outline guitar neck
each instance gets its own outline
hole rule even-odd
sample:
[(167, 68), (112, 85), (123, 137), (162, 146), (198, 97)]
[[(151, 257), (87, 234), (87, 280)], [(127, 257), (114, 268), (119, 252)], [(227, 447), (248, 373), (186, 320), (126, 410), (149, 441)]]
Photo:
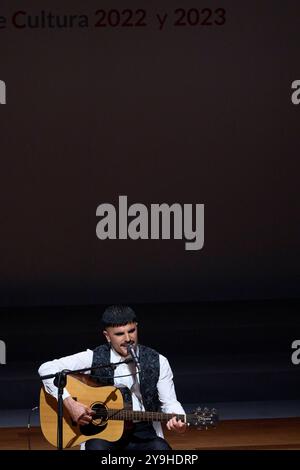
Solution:
[(151, 422), (153, 421), (166, 422), (175, 416), (176, 416), (178, 420), (186, 421), (186, 415), (182, 414), (167, 413), (159, 412), (140, 411), (128, 410), (124, 409), (118, 410), (108, 409), (108, 419), (113, 420), (137, 421), (146, 421)]

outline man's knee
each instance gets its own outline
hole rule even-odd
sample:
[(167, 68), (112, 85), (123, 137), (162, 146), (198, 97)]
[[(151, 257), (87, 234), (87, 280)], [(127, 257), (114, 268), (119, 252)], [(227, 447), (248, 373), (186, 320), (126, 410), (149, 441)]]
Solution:
[(109, 450), (113, 450), (115, 446), (115, 444), (116, 443), (107, 441), (100, 439), (89, 439), (85, 444), (85, 450), (99, 450), (97, 451), (104, 450), (102, 451)]
[(158, 437), (152, 441), (151, 442), (151, 449), (154, 450), (172, 450), (172, 448), (170, 446), (167, 442), (167, 441), (162, 438)]

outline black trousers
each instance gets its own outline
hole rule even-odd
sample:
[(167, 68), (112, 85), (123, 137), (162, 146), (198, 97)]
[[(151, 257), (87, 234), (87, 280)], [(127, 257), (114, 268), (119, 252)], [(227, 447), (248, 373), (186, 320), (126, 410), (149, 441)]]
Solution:
[(147, 423), (136, 423), (133, 429), (125, 434), (121, 439), (115, 442), (109, 442), (102, 439), (97, 439), (97, 438), (88, 440), (85, 444), (85, 450), (112, 451), (126, 450), (129, 451), (145, 451), (152, 450), (163, 451), (172, 450), (166, 440), (157, 436), (152, 425)]

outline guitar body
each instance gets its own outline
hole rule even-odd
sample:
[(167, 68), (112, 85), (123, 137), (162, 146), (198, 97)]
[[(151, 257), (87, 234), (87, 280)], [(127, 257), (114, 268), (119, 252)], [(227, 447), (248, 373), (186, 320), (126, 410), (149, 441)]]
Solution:
[[(67, 411), (63, 409), (63, 448), (68, 448), (79, 445), (89, 439), (96, 438), (112, 442), (119, 440), (127, 429), (132, 426), (133, 422), (142, 421), (151, 422), (155, 421), (166, 422), (175, 416), (189, 425), (195, 426), (199, 429), (207, 429), (217, 423), (218, 419), (216, 410), (198, 407), (192, 414), (182, 414), (132, 410), (132, 401), (130, 389), (122, 385), (114, 386), (103, 386), (88, 375), (82, 374), (77, 376), (68, 375), (67, 382), (67, 389), (73, 399), (87, 406), (95, 411), (92, 422), (83, 426), (73, 422)], [(55, 446), (57, 445), (57, 400), (49, 394), (42, 387), (40, 395), (40, 417), (42, 433), (49, 443)]]
[[(127, 409), (131, 409), (131, 396), (128, 388), (120, 386), (104, 386), (100, 385), (88, 376), (82, 375), (75, 378), (69, 375), (67, 381), (67, 389), (72, 398), (100, 413), (101, 417), (93, 420), (90, 424), (83, 426), (74, 423), (68, 414), (67, 410), (64, 409), (63, 422), (63, 447), (66, 448), (76, 446), (90, 439), (95, 438), (103, 439), (111, 442), (119, 440), (123, 436), (125, 420), (107, 419), (106, 409), (114, 410)], [(57, 400), (49, 394), (42, 387), (40, 395), (40, 415), (42, 432), (47, 441), (51, 444), (57, 446)]]

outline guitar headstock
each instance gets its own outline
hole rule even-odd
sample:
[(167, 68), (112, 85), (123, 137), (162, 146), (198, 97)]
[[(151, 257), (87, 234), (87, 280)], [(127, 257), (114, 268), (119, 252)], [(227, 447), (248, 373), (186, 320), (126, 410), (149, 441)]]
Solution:
[(192, 413), (187, 415), (187, 423), (195, 427), (200, 430), (207, 429), (211, 427), (216, 427), (216, 425), (218, 421), (218, 414), (216, 409), (214, 408), (201, 407), (197, 407), (195, 411)]

